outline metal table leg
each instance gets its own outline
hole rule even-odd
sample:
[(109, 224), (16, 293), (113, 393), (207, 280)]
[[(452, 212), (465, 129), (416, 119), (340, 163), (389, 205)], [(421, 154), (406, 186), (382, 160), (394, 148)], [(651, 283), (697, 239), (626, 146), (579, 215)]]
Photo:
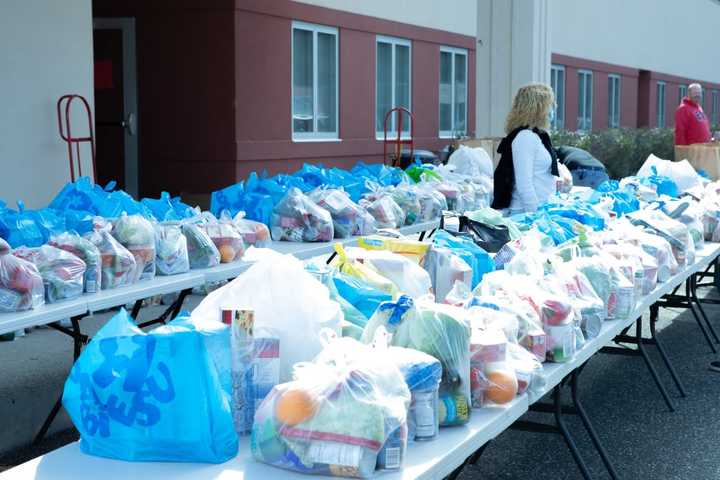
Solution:
[(704, 310), (702, 303), (697, 295), (697, 279), (696, 275), (692, 275), (688, 280), (689, 294), (690, 301), (695, 303), (696, 307), (700, 313), (702, 318), (705, 322), (709, 331), (716, 343), (720, 343), (720, 338), (718, 338), (718, 335), (709, 319)]
[(691, 289), (690, 282), (689, 278), (686, 282), (686, 293), (685, 298), (687, 302), (687, 307), (692, 313), (694, 318), (705, 338), (711, 349), (714, 354), (718, 352), (708, 330), (704, 324), (702, 319), (696, 311), (691, 298)]
[(650, 327), (652, 339), (657, 348), (661, 358), (669, 371), (674, 382), (682, 397), (686, 397), (685, 389), (668, 356), (663, 345), (657, 336), (656, 328), (656, 324), (658, 317), (658, 312), (659, 308), (656, 304), (650, 307)]
[[(72, 330), (69, 330), (59, 325), (58, 323), (50, 324), (51, 327), (66, 334), (70, 335), (73, 339), (73, 363), (79, 358), (83, 345), (89, 341), (89, 338), (81, 333), (80, 325), (79, 321), (87, 315), (85, 314), (71, 318)], [(62, 392), (33, 440), (33, 445), (39, 444), (43, 439), (59, 412), (62, 405)]]
[(157, 318), (138, 324), (139, 328), (144, 328), (148, 326), (161, 323), (165, 324), (168, 319), (171, 320), (178, 316), (181, 310), (185, 299), (193, 290), (189, 288), (180, 292), (177, 299)]
[(667, 391), (662, 383), (658, 374), (644, 346), (642, 335), (642, 319), (638, 319), (636, 323), (636, 342), (638, 350), (643, 358), (650, 372), (652, 377), (656, 384), (668, 407), (671, 412), (675, 412), (675, 406)]
[(561, 392), (559, 384), (553, 391), (553, 399), (555, 410), (554, 415), (557, 426), (567, 445), (584, 479), (588, 480), (592, 478), (586, 465), (580, 454), (578, 449), (568, 429), (562, 416)]

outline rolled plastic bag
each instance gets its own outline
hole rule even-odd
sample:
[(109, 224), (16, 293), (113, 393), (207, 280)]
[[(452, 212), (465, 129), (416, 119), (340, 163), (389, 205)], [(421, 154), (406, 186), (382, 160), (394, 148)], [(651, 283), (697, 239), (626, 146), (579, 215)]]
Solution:
[(333, 239), (334, 233), (332, 217), (328, 211), (320, 207), (305, 195), (297, 188), (293, 187), (289, 189), (287, 193), (273, 209), (271, 224), (272, 238), (277, 241), (310, 242), (327, 242)]
[(372, 235), (370, 236), (364, 236), (358, 239), (358, 246), (367, 250), (386, 250), (403, 256), (412, 260), (417, 264), (421, 264), (430, 247), (429, 243), (419, 241), (408, 238), (401, 235), (394, 237), (379, 235)]
[(181, 229), (186, 238), (190, 268), (195, 269), (211, 268), (220, 264), (221, 256), (215, 244), (203, 228), (194, 223), (182, 223)]
[(112, 234), (118, 242), (130, 251), (135, 259), (136, 267), (132, 283), (142, 280), (148, 280), (154, 278), (155, 274), (155, 233), (152, 225), (147, 219), (140, 215), (129, 215), (123, 214), (113, 225)]
[(309, 474), (369, 478), (378, 470), (397, 470), (401, 468), (407, 441), (407, 412), (410, 402), (410, 393), (398, 368), (383, 355), (374, 354), (373, 349), (349, 338), (336, 338), (329, 341), (313, 361), (296, 364), (292, 381), (278, 385), (258, 407), (252, 432), (251, 449), (256, 460), (281, 468)]
[(77, 298), (83, 293), (84, 287), (85, 263), (78, 257), (64, 250), (48, 245), (35, 248), (22, 247), (15, 250), (14, 255), (35, 264), (42, 277), (45, 289), (45, 298), (48, 303), (53, 303), (63, 300)]
[(84, 238), (92, 242), (98, 249), (100, 253), (102, 266), (101, 273), (101, 285), (103, 290), (111, 289), (126, 285), (132, 284), (136, 276), (136, 270), (137, 268), (135, 258), (132, 253), (116, 240), (111, 234), (108, 228), (105, 227), (98, 230), (94, 230), (85, 234)]
[(0, 238), (0, 312), (7, 313), (22, 311), (37, 307), (45, 303), (45, 298), (43, 280), (36, 266), (30, 262), (17, 257), (12, 254), (9, 244), (4, 240)]
[(156, 243), (156, 265), (157, 273), (161, 275), (173, 275), (188, 272), (190, 267), (187, 242), (187, 238), (183, 234), (179, 225), (168, 223), (155, 225)]
[[(312, 359), (322, 348), (318, 335), (320, 330), (326, 327), (340, 333), (342, 314), (338, 303), (331, 300), (328, 289), (306, 270), (301, 262), (292, 256), (277, 254), (260, 259), (233, 281), (209, 294), (192, 313), (191, 320), (201, 322), (218, 321), (221, 308), (235, 307), (254, 310), (255, 328), (278, 332), (280, 347), (280, 382), (290, 381), (292, 368), (295, 363)], [(303, 341), (297, 341), (298, 331), (303, 333)]]
[(99, 249), (90, 241), (73, 232), (66, 232), (50, 238), (49, 245), (59, 248), (73, 254), (85, 262), (86, 268), (84, 279), (84, 293), (95, 293), (101, 290), (102, 265), (102, 261)]
[[(222, 463), (236, 456), (238, 440), (233, 426), (229, 397), (221, 386), (216, 368), (209, 355), (200, 332), (181, 325), (170, 324), (145, 333), (136, 326), (125, 310), (121, 310), (92, 338), (73, 367), (64, 387), (63, 404), (80, 434), (80, 449), (87, 454), (129, 461), (199, 462)], [(181, 425), (182, 435), (177, 431)]]

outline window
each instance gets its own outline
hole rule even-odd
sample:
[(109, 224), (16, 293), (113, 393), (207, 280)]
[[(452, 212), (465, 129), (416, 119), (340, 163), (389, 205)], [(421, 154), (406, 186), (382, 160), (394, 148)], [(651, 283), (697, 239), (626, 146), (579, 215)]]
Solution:
[(666, 83), (661, 81), (657, 82), (657, 89), (656, 104), (657, 108), (656, 115), (656, 124), (658, 128), (665, 128), (666, 112), (665, 95), (666, 87)]
[[(385, 116), (392, 109), (396, 107), (403, 107), (410, 110), (411, 104), (411, 43), (407, 40), (378, 36), (376, 54), (376, 131), (378, 138), (383, 138)], [(393, 115), (388, 124), (388, 132), (397, 132), (398, 124), (398, 115)], [(402, 122), (402, 134), (410, 134), (410, 120), (406, 115)]]
[(439, 136), (443, 138), (451, 138), (457, 135), (466, 135), (467, 128), (467, 50), (447, 47), (440, 47), (440, 74), (439, 97), (439, 123), (440, 129)]
[(294, 140), (338, 139), (338, 29), (293, 21), (292, 29), (292, 131)]
[(552, 113), (551, 122), (551, 128), (555, 130), (560, 130), (564, 128), (565, 98), (565, 67), (558, 65), (551, 65), (551, 84), (555, 97), (555, 107)]
[(712, 90), (712, 101), (711, 124), (715, 129), (720, 121), (720, 92), (717, 90)]
[(688, 92), (688, 86), (686, 85), (679, 85), (679, 97), (678, 104), (682, 103), (683, 98), (687, 96)]
[(608, 77), (608, 97), (609, 101), (608, 108), (608, 124), (609, 128), (620, 128), (620, 111), (621, 89), (620, 82), (621, 80), (619, 75), (611, 74)]
[(590, 131), (592, 128), (592, 102), (593, 98), (592, 71), (580, 70), (578, 73), (578, 81), (579, 85), (578, 92), (578, 116), (577, 129), (580, 131)]

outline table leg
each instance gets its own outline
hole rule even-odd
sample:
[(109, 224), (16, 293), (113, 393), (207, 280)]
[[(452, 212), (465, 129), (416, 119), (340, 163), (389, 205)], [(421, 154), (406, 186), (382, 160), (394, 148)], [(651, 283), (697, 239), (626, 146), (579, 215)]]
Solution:
[[(82, 335), (79, 321), (87, 315), (85, 314), (71, 318), (72, 329), (71, 333), (65, 329), (55, 328), (58, 330), (67, 334), (71, 334), (73, 341), (73, 357), (74, 363), (79, 358), (83, 346), (88, 340), (87, 336)], [(39, 444), (43, 439), (59, 412), (62, 405), (62, 392), (33, 440), (33, 445)]]
[(193, 290), (189, 288), (183, 290), (179, 293), (178, 298), (157, 318), (138, 324), (138, 327), (142, 328), (159, 323), (165, 324), (168, 319), (172, 320), (180, 313), (185, 299)]
[(570, 382), (572, 400), (576, 410), (591, 440), (599, 454), (608, 472), (613, 480), (618, 480), (619, 477), (605, 449), (600, 441), (599, 437), (592, 424), (579, 398), (577, 389), (580, 369), (573, 371)]
[(711, 349), (713, 353), (717, 353), (717, 349), (707, 329), (703, 323), (703, 321), (696, 311), (691, 298), (690, 290), (691, 288), (689, 278), (686, 282), (686, 294), (687, 308), (689, 308), (692, 313), (694, 318), (705, 338)]
[(715, 343), (720, 343), (720, 338), (718, 338), (718, 335), (708, 317), (705, 312), (701, 302), (697, 294), (697, 279), (696, 275), (692, 275), (689, 280), (690, 294), (691, 301), (696, 304), (697, 308), (706, 324), (708, 329), (710, 333), (714, 339)]
[(568, 429), (562, 416), (561, 389), (559, 385), (554, 388), (553, 394), (554, 408), (554, 415), (557, 426), (567, 445), (584, 479), (589, 480), (592, 478), (586, 465), (580, 454), (578, 449)]
[(657, 336), (656, 328), (656, 324), (658, 317), (658, 312), (659, 308), (656, 304), (650, 307), (650, 324), (651, 336), (657, 348), (661, 358), (665, 364), (682, 397), (686, 397), (686, 393), (684, 387), (671, 362), (667, 354), (663, 345)]
[(131, 311), (131, 317), (136, 320), (142, 307), (143, 301), (143, 299), (140, 299), (136, 300)]
[(675, 406), (668, 393), (661, 381), (657, 372), (647, 352), (643, 343), (642, 332), (642, 317), (636, 323), (636, 343), (638, 350), (643, 358), (650, 372), (652, 377), (656, 384), (668, 407), (671, 412), (675, 412)]

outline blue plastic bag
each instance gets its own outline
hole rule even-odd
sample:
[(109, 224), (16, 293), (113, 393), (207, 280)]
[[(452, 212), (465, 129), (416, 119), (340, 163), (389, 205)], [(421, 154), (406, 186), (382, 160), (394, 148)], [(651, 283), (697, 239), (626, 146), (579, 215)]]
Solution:
[(161, 222), (166, 221), (177, 221), (183, 219), (176, 214), (174, 206), (171, 201), (170, 195), (168, 192), (162, 191), (159, 199), (145, 198), (141, 199), (141, 204), (148, 208), (155, 219)]
[(56, 196), (48, 207), (62, 211), (70, 209), (74, 210), (87, 211), (93, 214), (99, 214), (98, 207), (107, 196), (107, 192), (97, 185), (92, 184), (91, 180), (87, 177), (81, 177), (76, 181), (67, 183)]
[(63, 404), (81, 435), (80, 446), (86, 454), (131, 461), (201, 462), (222, 463), (236, 456), (238, 441), (233, 424), (230, 399), (221, 386), (216, 369), (209, 355), (200, 332), (182, 325), (166, 325), (146, 334), (136, 326), (125, 310), (121, 310), (93, 338), (74, 365), (64, 387)]
[(381, 303), (392, 300), (392, 296), (388, 293), (377, 289), (354, 277), (339, 272), (335, 272), (332, 279), (339, 295), (342, 297), (369, 319)]
[(557, 203), (544, 203), (538, 209), (545, 212), (552, 216), (558, 216), (572, 219), (577, 221), (584, 225), (590, 226), (596, 231), (605, 230), (605, 219), (587, 203), (582, 201), (574, 201), (561, 204)]
[(227, 210), (233, 218), (240, 210), (241, 212), (244, 208), (244, 196), (245, 192), (243, 183), (237, 183), (220, 190), (212, 192), (211, 197), (211, 203), (210, 210), (215, 216), (219, 218), (222, 211)]
[(472, 268), (473, 274), (472, 286), (473, 288), (479, 284), (484, 274), (495, 270), (495, 266), (493, 258), (483, 249), (477, 245), (469, 238), (454, 236), (444, 230), (438, 230), (433, 238), (433, 243), (438, 246), (445, 247), (451, 250), (466, 262)]
[(3, 238), (13, 249), (21, 246), (34, 247), (38, 247), (44, 244), (46, 239), (41, 228), (38, 224), (36, 218), (28, 211), (24, 211), (24, 206), (22, 202), (18, 202), (18, 211), (7, 208), (0, 213), (0, 238)]
[(51, 237), (58, 235), (67, 231), (66, 220), (62, 212), (48, 208), (44, 208), (45, 209), (27, 211), (28, 213), (35, 221), (43, 236), (43, 243), (47, 243)]

